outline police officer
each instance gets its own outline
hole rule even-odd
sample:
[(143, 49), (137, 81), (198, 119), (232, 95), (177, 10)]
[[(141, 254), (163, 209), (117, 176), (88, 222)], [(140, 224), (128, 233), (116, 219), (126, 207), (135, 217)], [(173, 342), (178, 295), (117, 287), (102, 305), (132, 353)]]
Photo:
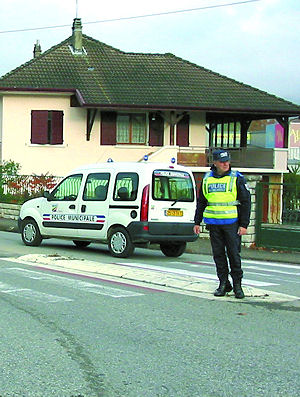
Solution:
[(213, 164), (210, 171), (206, 173), (202, 181), (194, 219), (195, 223), (194, 230), (195, 235), (200, 233), (200, 224), (203, 219), (210, 233), (210, 239), (218, 278), (219, 278), (219, 287), (215, 290), (214, 295), (219, 297), (224, 295), (232, 290), (232, 286), (228, 278), (229, 273), (228, 264), (229, 260), (234, 293), (236, 298), (241, 299), (245, 297), (241, 285), (243, 273), (241, 266), (240, 247), (241, 249), (241, 236), (246, 234), (250, 218), (250, 210), (251, 202), (250, 193), (247, 188), (245, 179), (240, 172), (231, 170), (229, 153), (226, 150), (220, 149), (213, 152)]

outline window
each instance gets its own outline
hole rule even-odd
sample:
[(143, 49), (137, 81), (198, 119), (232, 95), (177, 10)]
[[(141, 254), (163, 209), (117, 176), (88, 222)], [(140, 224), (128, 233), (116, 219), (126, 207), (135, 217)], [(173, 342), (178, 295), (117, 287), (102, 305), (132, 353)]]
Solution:
[(63, 143), (63, 111), (33, 110), (31, 113), (31, 144), (46, 144), (57, 145)]
[(117, 125), (116, 138), (118, 144), (146, 144), (146, 119), (144, 114), (118, 114), (117, 119)]
[(77, 174), (69, 176), (65, 179), (55, 188), (51, 194), (54, 200), (65, 201), (74, 201), (77, 199), (82, 179), (82, 174)]
[(115, 184), (114, 195), (113, 199), (117, 201), (131, 201), (135, 200), (137, 196), (138, 182), (138, 174), (134, 173), (130, 173), (122, 172), (123, 173), (118, 173)]
[(92, 173), (94, 174), (89, 174), (87, 180), (84, 191), (83, 200), (88, 201), (105, 201), (107, 196), (107, 192), (109, 184), (110, 174), (108, 173)]
[(189, 202), (193, 201), (194, 197), (194, 190), (192, 181), (190, 175), (186, 172), (182, 171), (156, 170), (153, 173), (153, 199), (159, 200), (174, 201), (184, 201)]

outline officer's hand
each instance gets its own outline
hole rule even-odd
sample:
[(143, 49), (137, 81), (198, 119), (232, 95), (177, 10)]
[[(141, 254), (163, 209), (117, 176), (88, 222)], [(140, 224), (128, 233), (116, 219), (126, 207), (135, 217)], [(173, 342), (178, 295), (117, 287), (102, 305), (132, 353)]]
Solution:
[(200, 225), (194, 225), (193, 229), (194, 233), (198, 235), (199, 233), (200, 235)]
[(238, 233), (240, 236), (248, 234), (247, 233), (247, 228), (242, 227), (240, 226), (238, 230)]

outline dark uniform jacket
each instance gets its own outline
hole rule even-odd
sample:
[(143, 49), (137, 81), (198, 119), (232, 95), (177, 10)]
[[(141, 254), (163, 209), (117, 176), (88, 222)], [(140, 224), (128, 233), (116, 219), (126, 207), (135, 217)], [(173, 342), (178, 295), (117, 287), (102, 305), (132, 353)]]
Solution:
[[(246, 185), (245, 179), (243, 175), (237, 171), (237, 199), (240, 203), (238, 206), (238, 220), (239, 226), (246, 228), (248, 227), (250, 221), (251, 199), (250, 193)], [(199, 196), (198, 198), (196, 211), (194, 220), (196, 225), (200, 225), (203, 218), (203, 214), (204, 210), (208, 203), (203, 193), (202, 185), (201, 183), (201, 187), (199, 191)], [(210, 168), (213, 172), (213, 177), (218, 178), (222, 178), (222, 177), (230, 174), (231, 168), (228, 172), (221, 176), (217, 174), (217, 170), (214, 165)]]

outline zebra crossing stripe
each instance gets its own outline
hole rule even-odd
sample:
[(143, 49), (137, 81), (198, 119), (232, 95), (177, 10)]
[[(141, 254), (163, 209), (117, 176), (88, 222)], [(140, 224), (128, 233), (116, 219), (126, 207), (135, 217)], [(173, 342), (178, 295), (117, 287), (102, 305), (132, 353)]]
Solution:
[(19, 276), (37, 280), (44, 281), (61, 285), (65, 287), (73, 288), (79, 290), (96, 294), (109, 296), (115, 298), (120, 298), (140, 296), (145, 294), (130, 291), (118, 288), (114, 288), (98, 284), (96, 284), (76, 279), (72, 279), (65, 277), (43, 273), (35, 271), (19, 268), (7, 268), (0, 270), (6, 273), (15, 274), (19, 275)]
[(26, 288), (18, 288), (9, 284), (4, 283), (0, 282), (0, 293), (5, 294), (7, 294), (19, 297), (26, 299), (33, 300), (45, 303), (71, 302), (73, 299), (45, 293)]

